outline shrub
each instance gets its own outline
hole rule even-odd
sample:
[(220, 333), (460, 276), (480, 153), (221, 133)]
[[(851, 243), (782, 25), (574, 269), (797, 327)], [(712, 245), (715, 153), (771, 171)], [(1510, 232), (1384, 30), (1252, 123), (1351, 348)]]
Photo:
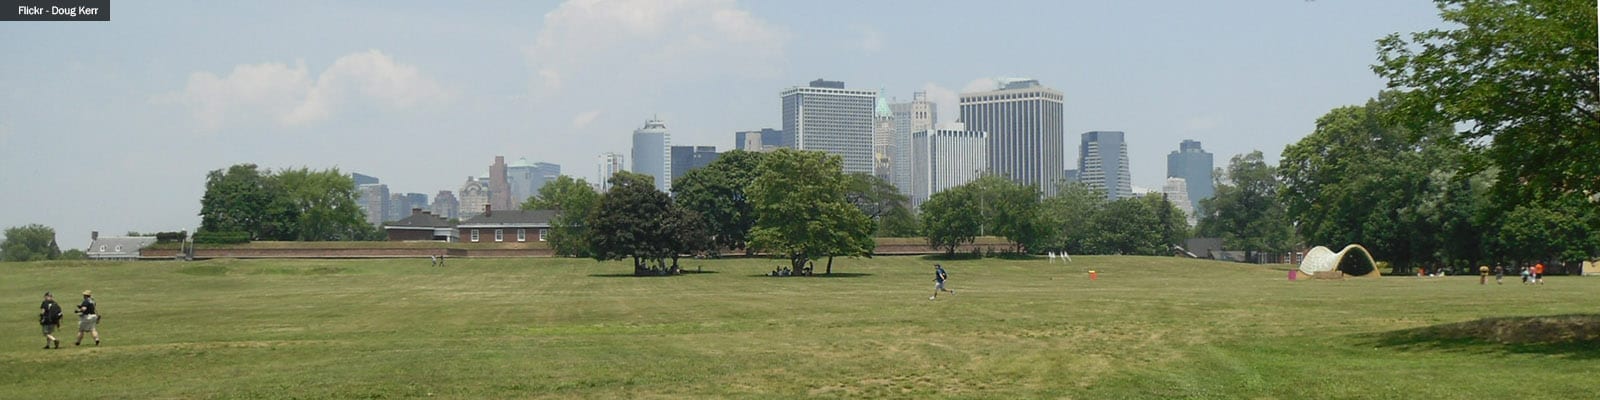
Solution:
[(233, 231), (229, 232), (197, 232), (194, 236), (195, 243), (200, 244), (236, 244), (249, 243), (251, 240), (250, 233), (246, 232)]

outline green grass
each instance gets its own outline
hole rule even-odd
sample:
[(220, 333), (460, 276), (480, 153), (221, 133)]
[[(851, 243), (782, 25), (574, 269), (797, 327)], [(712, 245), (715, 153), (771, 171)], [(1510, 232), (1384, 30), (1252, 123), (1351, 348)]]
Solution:
[[(986, 398), (1453, 399), (1466, 398), (1567, 399), (1594, 397), (1600, 346), (1591, 334), (1600, 323), (1600, 279), (1554, 276), (1544, 287), (1479, 285), (1474, 277), (1288, 282), (1282, 265), (1270, 267), (1162, 258), (1078, 256), (1071, 265), (1038, 260), (943, 261), (959, 294), (929, 301), (932, 262), (915, 256), (836, 260), (835, 277), (777, 278), (758, 276), (780, 263), (774, 260), (686, 260), (688, 269), (706, 272), (672, 277), (629, 278), (627, 264), (564, 259), (452, 260), (447, 268), (430, 268), (426, 260), (279, 260), (104, 263), (0, 263), (0, 291), (12, 299), (0, 320), (11, 338), (0, 343), (0, 398)], [(105, 314), (103, 346), (42, 350), (33, 310), (44, 290), (70, 294), (93, 288)], [(1548, 341), (1472, 335), (1472, 326), (1506, 326), (1524, 317), (1553, 316), (1588, 328), (1518, 330), (1531, 337), (1554, 331)], [(1100, 272), (1097, 282), (1086, 279), (1089, 268)]]

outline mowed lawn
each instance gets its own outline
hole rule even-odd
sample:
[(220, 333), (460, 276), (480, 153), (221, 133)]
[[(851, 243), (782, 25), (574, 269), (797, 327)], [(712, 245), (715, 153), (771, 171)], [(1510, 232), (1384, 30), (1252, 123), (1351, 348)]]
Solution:
[[(198, 262), (68, 262), (0, 264), (0, 291), (8, 299), (0, 320), (8, 338), (0, 342), (0, 398), (1078, 398), (1222, 398), (1561, 399), (1594, 398), (1600, 391), (1600, 342), (1513, 344), (1465, 338), (1432, 338), (1419, 329), (1491, 318), (1600, 313), (1600, 278), (1552, 277), (1544, 286), (1478, 284), (1477, 276), (1288, 282), (1283, 267), (1160, 258), (1082, 256), (1069, 264), (1039, 260), (943, 261), (959, 294), (930, 301), (933, 260), (910, 256), (836, 260), (833, 277), (762, 277), (778, 260), (685, 260), (691, 275), (632, 278), (628, 264), (566, 259), (451, 260), (446, 268), (430, 268), (427, 260), (218, 260)], [(44, 290), (52, 290), (69, 310), (83, 289), (93, 289), (105, 315), (102, 346), (43, 350), (34, 311)]]

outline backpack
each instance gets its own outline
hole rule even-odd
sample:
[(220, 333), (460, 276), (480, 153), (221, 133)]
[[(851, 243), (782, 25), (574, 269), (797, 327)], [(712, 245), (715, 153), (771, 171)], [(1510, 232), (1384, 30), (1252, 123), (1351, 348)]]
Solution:
[(58, 303), (51, 302), (46, 310), (41, 322), (48, 325), (53, 325), (58, 324), (63, 317), (63, 313)]

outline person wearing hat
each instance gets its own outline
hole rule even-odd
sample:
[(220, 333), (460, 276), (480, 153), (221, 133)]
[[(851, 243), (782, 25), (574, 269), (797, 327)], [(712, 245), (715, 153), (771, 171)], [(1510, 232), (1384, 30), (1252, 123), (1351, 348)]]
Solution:
[(96, 329), (96, 325), (100, 318), (96, 310), (96, 302), (92, 299), (92, 294), (90, 290), (83, 291), (83, 301), (77, 308), (75, 313), (79, 314), (79, 330), (74, 346), (80, 345), (85, 332), (89, 333), (93, 336), (95, 346), (99, 346), (100, 338)]
[(945, 289), (945, 283), (948, 278), (947, 274), (940, 264), (935, 264), (936, 274), (934, 281), (935, 281), (935, 291), (933, 292), (933, 296), (930, 296), (930, 300), (936, 299), (937, 294), (941, 291), (949, 292), (950, 294), (954, 295), (956, 291)]
[(63, 315), (62, 310), (58, 303), (54, 300), (51, 292), (45, 292), (43, 301), (41, 305), (40, 321), (46, 341), (44, 348), (49, 349), (54, 345), (55, 348), (59, 348), (59, 340), (52, 335), (58, 329)]

